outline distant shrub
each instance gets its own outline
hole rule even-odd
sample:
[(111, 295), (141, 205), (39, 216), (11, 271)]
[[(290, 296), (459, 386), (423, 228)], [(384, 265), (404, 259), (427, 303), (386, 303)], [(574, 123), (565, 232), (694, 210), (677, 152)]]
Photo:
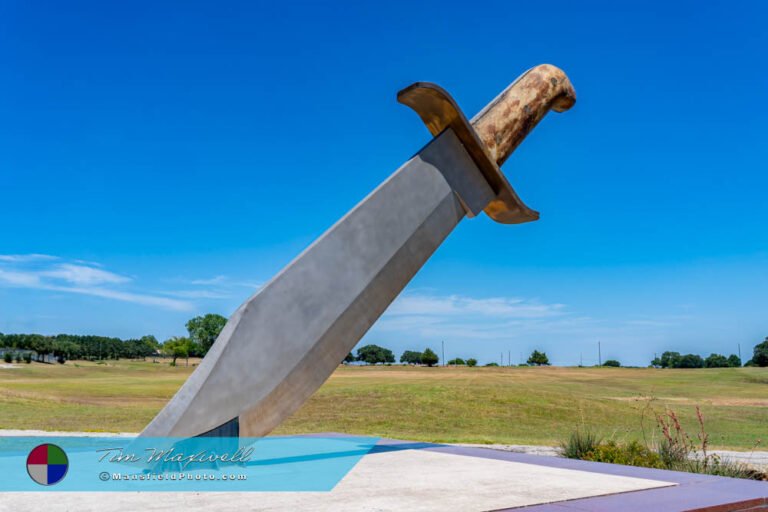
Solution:
[(490, 363), (485, 364), (485, 367), (498, 367), (499, 365), (499, 364), (494, 362), (490, 362)]
[(753, 356), (751, 360), (754, 366), (764, 367), (768, 366), (768, 337), (766, 337), (764, 341), (758, 344), (754, 347)]
[(21, 363), (22, 359), (22, 355), (21, 354), (17, 352), (15, 355), (15, 362), (17, 363)]
[(370, 344), (357, 349), (357, 360), (372, 365), (380, 363), (395, 363), (395, 358), (391, 350), (379, 346), (374, 344)]
[(23, 356), (23, 359), (26, 364), (30, 364), (32, 360), (32, 356), (30, 352), (26, 352)]
[(459, 358), (455, 358), (450, 360), (446, 363), (449, 365), (465, 365), (466, 363), (463, 359)]
[(683, 429), (677, 415), (671, 409), (656, 415), (657, 426), (661, 432), (661, 439), (652, 447), (634, 440), (624, 443), (611, 440), (602, 442), (592, 431), (577, 429), (560, 445), (563, 457), (599, 462), (613, 463), (627, 465), (747, 479), (762, 480), (768, 479), (768, 474), (753, 469), (742, 463), (721, 459), (718, 455), (708, 453), (708, 435), (705, 430), (703, 416), (700, 409), (696, 407), (699, 429), (694, 438)]
[(474, 367), (476, 366), (478, 362), (477, 360), (473, 358), (470, 358), (466, 360), (466, 365), (470, 367)]
[(62, 355), (58, 355), (56, 359), (59, 364), (64, 364), (66, 360), (64, 356)]
[(610, 360), (606, 360), (603, 364), (603, 366), (608, 367), (620, 367), (621, 363), (617, 360), (609, 359)]
[[(724, 355), (712, 353), (705, 359), (698, 355), (694, 354), (689, 354), (681, 355), (680, 353), (667, 351), (663, 353), (660, 358), (654, 358), (651, 362), (651, 367), (672, 368), (711, 368), (742, 367), (741, 360), (737, 355), (732, 354), (726, 358)], [(752, 360), (747, 362), (744, 366), (750, 366)], [(758, 353), (760, 345), (754, 348)]]
[(3, 357), (4, 357), (5, 364), (6, 363), (12, 363), (13, 361), (13, 353), (9, 352), (5, 352)]
[(582, 459), (597, 462), (602, 462), (659, 469), (663, 469), (665, 466), (660, 456), (637, 441), (631, 441), (625, 444), (620, 444), (613, 440), (610, 440), (597, 446), (586, 454)]
[(583, 459), (596, 450), (600, 444), (601, 440), (596, 433), (589, 429), (582, 429), (578, 428), (571, 433), (567, 440), (561, 442), (560, 446), (563, 456), (567, 458), (578, 459)]
[(724, 355), (712, 353), (704, 360), (704, 364), (706, 368), (723, 368), (731, 366), (729, 360)]
[(529, 365), (543, 366), (547, 366), (550, 364), (547, 356), (545, 352), (539, 352), (538, 350), (534, 350), (529, 357), (527, 361)]
[(421, 363), (431, 367), (435, 365), (439, 362), (439, 359), (435, 352), (430, 349), (431, 348), (426, 348), (422, 353)]
[(704, 368), (704, 361), (702, 357), (696, 354), (686, 354), (681, 356), (678, 364), (677, 368)]
[(400, 358), (400, 363), (412, 364), (416, 365), (421, 364), (422, 356), (422, 352), (407, 350), (403, 352)]

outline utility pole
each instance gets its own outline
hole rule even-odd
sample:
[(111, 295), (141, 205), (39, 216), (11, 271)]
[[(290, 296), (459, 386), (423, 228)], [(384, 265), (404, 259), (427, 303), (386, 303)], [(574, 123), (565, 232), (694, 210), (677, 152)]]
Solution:
[(444, 368), (446, 365), (444, 349), (444, 340), (442, 340), (441, 343), (441, 351), (443, 366)]
[(742, 360), (741, 353), (740, 344), (741, 343), (737, 344), (738, 350), (738, 355), (740, 363), (740, 367), (742, 364)]
[(503, 352), (501, 352), (500, 355), (500, 364), (503, 368)]
[(511, 351), (508, 351), (508, 366), (512, 367), (511, 362)]
[(583, 359), (581, 351), (580, 354), (580, 358), (579, 367), (582, 367), (583, 365)]
[(598, 341), (598, 366), (602, 366), (601, 355), (601, 343), (602, 342)]

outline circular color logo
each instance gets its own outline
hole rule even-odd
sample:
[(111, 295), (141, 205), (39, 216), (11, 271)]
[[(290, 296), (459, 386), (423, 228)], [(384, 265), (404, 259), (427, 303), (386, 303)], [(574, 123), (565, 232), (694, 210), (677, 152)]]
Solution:
[(68, 458), (65, 452), (59, 446), (52, 444), (41, 444), (34, 448), (29, 454), (27, 460), (27, 470), (30, 477), (37, 483), (43, 485), (53, 485), (61, 481), (65, 476), (68, 470)]

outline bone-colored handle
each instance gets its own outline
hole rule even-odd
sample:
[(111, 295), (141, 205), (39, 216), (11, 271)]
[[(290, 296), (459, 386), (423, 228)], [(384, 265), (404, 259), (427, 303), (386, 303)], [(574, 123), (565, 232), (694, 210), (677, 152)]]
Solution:
[(533, 68), (522, 75), (472, 119), (471, 123), (492, 157), (500, 167), (503, 163), (526, 136), (546, 114), (551, 109), (560, 112), (567, 110), (575, 103), (576, 97), (575, 92), (568, 78), (562, 70), (552, 65), (544, 64)]

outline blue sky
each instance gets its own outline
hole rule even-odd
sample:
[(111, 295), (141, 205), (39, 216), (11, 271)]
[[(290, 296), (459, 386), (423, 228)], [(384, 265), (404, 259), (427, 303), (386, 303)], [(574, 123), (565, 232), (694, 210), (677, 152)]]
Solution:
[(542, 214), (540, 222), (507, 227), (482, 216), (462, 223), (365, 339), (396, 350), (446, 347), (446, 355), (492, 360), (543, 348), (557, 364), (596, 363), (598, 340), (605, 357), (642, 365), (662, 350), (733, 353), (739, 343), (744, 354), (768, 334), (768, 146), (766, 142), (768, 11), (758, 2), (485, 2), (331, 3), (187, 2), (75, 3), (10, 1), (0, 4), (0, 134), (0, 332), (89, 333), (129, 337), (152, 333), (162, 339), (183, 333), (185, 320), (198, 313), (217, 312), (225, 316), (430, 139), (418, 117), (395, 101), (396, 91), (416, 80), (430, 80), (447, 87), (470, 117), (527, 68), (545, 61), (564, 68), (578, 91), (578, 104), (566, 114), (549, 114), (505, 165), (504, 171), (525, 201)]

